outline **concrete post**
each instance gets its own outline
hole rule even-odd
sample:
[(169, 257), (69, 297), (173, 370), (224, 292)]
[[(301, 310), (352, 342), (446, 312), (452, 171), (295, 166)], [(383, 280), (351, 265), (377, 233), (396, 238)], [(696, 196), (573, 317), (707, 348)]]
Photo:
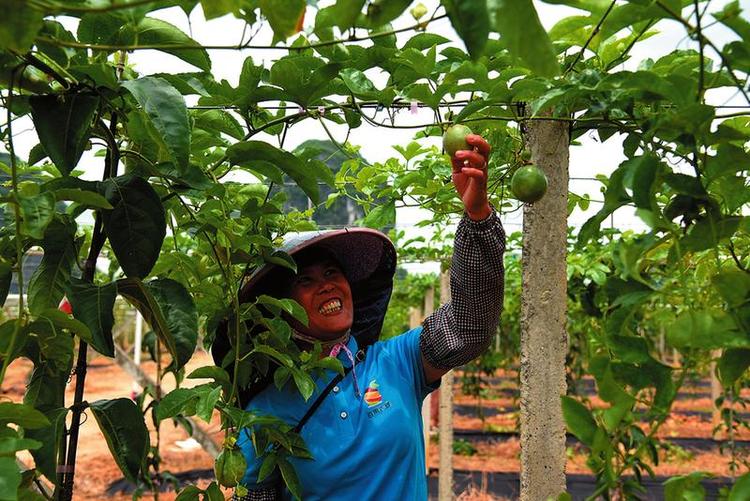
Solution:
[[(425, 459), (427, 460), (429, 449), (429, 402), (427, 398), (423, 403), (422, 410), (423, 432), (425, 451)], [(410, 308), (409, 323), (410, 329), (418, 327), (421, 323), (422, 319), (422, 315), (420, 310), (416, 308)], [(426, 474), (428, 472), (427, 461), (425, 461)]]
[[(439, 410), (439, 477), (438, 481), (439, 491), (438, 501), (453, 501), (453, 465), (452, 461), (453, 453), (453, 386), (454, 374), (452, 370), (442, 377), (439, 399), (440, 403)], [(440, 282), (440, 299), (442, 304), (450, 303), (451, 297), (449, 280), (450, 278), (450, 269), (441, 273)]]
[(540, 501), (551, 497), (555, 499), (566, 489), (565, 474), (566, 456), (564, 419), (562, 415), (561, 396), (566, 394), (565, 361), (567, 350), (566, 317), (566, 289), (567, 211), (569, 146), (568, 125), (565, 121), (527, 121), (528, 130), (526, 137), (534, 164), (544, 171), (549, 181), (548, 191), (540, 201), (524, 207), (523, 228), (521, 318), (521, 501)]

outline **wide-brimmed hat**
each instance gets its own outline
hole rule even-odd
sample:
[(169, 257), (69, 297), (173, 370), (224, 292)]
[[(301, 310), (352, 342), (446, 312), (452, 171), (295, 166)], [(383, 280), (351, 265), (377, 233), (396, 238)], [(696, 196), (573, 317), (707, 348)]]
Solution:
[[(352, 333), (357, 339), (360, 345), (370, 344), (378, 339), (392, 290), (394, 273), (396, 268), (396, 251), (390, 239), (384, 234), (376, 230), (365, 228), (347, 228), (336, 230), (300, 232), (287, 235), (280, 249), (292, 257), (308, 250), (321, 249), (333, 256), (340, 266), (351, 286), (354, 305), (354, 318)], [(240, 289), (240, 302), (252, 301), (260, 295), (279, 290), (280, 281), (289, 281), (291, 277), (289, 270), (272, 263), (267, 263), (252, 274)]]

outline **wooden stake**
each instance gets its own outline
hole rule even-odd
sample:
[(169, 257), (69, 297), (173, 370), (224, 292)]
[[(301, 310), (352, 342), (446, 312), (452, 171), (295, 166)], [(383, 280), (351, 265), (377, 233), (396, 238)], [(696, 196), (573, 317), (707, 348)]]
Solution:
[(545, 172), (549, 182), (548, 191), (540, 201), (524, 207), (523, 228), (521, 312), (521, 501), (536, 501), (556, 498), (566, 489), (565, 474), (566, 457), (565, 428), (560, 397), (566, 394), (565, 361), (567, 350), (566, 317), (566, 288), (567, 212), (569, 141), (567, 124), (551, 120), (528, 123), (527, 139), (534, 164)]

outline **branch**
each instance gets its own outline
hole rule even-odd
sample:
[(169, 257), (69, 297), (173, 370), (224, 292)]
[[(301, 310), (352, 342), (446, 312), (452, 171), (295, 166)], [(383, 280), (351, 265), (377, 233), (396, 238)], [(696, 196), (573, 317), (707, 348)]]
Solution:
[(701, 27), (701, 14), (699, 8), (699, 4), (700, 0), (694, 0), (697, 36), (699, 44), (699, 73), (698, 88), (696, 100), (700, 103), (702, 99), (704, 87), (705, 71), (705, 57), (704, 52), (705, 44), (703, 38)]
[(575, 59), (568, 67), (565, 71), (563, 76), (570, 72), (580, 59), (582, 58), (585, 51), (593, 39), (599, 32), (602, 25), (614, 7), (617, 0), (612, 0), (612, 1), (608, 8), (588, 38), (581, 50), (577, 55)]
[(750, 270), (749, 270), (743, 265), (741, 261), (736, 254), (735, 250), (734, 245), (731, 239), (730, 239), (728, 247), (728, 249), (734, 261), (738, 268), (744, 272), (749, 273), (750, 273)]
[(688, 32), (692, 34), (697, 31), (697, 35), (700, 41), (701, 41), (713, 49), (720, 57), (722, 65), (726, 67), (736, 86), (743, 95), (748, 103), (750, 103), (750, 97), (744, 89), (744, 85), (734, 73), (734, 71), (731, 65), (724, 55), (722, 51), (718, 49), (714, 43), (694, 27), (678, 13), (674, 12), (670, 7), (664, 4), (662, 0), (657, 0), (656, 3), (660, 8), (666, 12), (675, 20), (684, 26)]

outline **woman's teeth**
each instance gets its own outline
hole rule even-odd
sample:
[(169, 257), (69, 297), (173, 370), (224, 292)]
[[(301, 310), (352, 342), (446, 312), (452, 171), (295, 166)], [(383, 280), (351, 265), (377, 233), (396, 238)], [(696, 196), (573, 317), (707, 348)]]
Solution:
[(334, 299), (322, 305), (319, 309), (319, 313), (324, 315), (328, 315), (337, 312), (341, 309), (341, 301), (338, 299)]

